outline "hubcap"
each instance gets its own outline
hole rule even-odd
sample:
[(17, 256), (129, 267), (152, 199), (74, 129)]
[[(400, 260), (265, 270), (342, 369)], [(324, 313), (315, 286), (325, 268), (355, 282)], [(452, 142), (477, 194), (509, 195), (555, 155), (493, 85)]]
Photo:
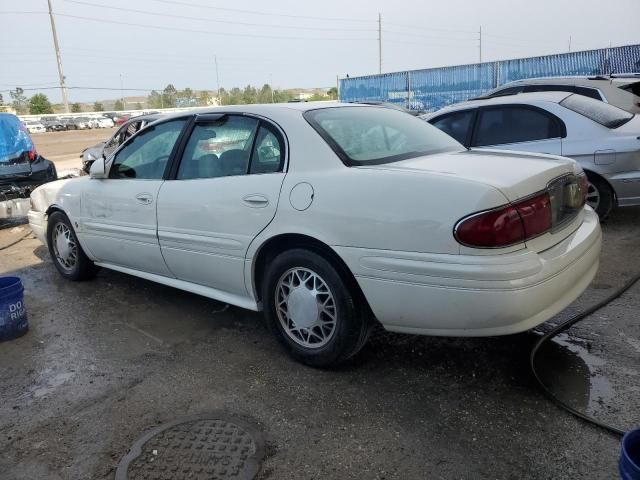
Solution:
[(586, 202), (589, 206), (595, 210), (598, 208), (600, 201), (600, 193), (598, 189), (590, 181), (588, 184), (588, 189), (586, 198)]
[(276, 286), (276, 310), (279, 321), (288, 337), (300, 345), (307, 348), (319, 348), (325, 345), (332, 337), (336, 329), (337, 310), (335, 301), (332, 294), (327, 285), (321, 277), (311, 270), (305, 268), (297, 267), (286, 271), (279, 280)]
[(61, 267), (68, 271), (72, 270), (75, 266), (77, 261), (77, 246), (75, 237), (70, 228), (63, 223), (59, 223), (54, 227), (53, 238), (53, 248), (56, 259)]

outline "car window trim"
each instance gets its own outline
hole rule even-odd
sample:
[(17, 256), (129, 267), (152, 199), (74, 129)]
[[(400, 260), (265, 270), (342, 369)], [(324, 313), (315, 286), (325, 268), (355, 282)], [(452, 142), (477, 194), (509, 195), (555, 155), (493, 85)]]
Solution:
[[(507, 104), (493, 105), (477, 107), (476, 120), (473, 130), (470, 146), (469, 148), (479, 148), (488, 147), (496, 145), (507, 145), (518, 144), (566, 138), (567, 132), (565, 123), (558, 117), (552, 113), (540, 107), (532, 105), (526, 104), (512, 103), (514, 104)], [(475, 145), (482, 111), (501, 109), (506, 108), (522, 108), (538, 112), (552, 119), (555, 124), (559, 127), (560, 132), (560, 136), (541, 139), (496, 144), (479, 146)]]
[(456, 114), (471, 112), (472, 116), (470, 122), (469, 127), (467, 130), (465, 138), (463, 145), (466, 149), (470, 148), (471, 142), (472, 137), (475, 130), (475, 126), (478, 116), (478, 107), (474, 107), (467, 109), (461, 109), (445, 113), (445, 114), (435, 117), (429, 120), (429, 124), (430, 123), (435, 126), (434, 122)]
[(224, 178), (224, 177), (199, 178), (189, 179), (177, 179), (178, 170), (187, 144), (196, 125), (214, 122), (226, 116), (232, 116), (230, 115), (253, 118), (258, 121), (256, 132), (253, 141), (248, 164), (246, 176), (250, 173), (251, 159), (255, 143), (260, 127), (263, 123), (272, 127), (272, 130), (281, 141), (282, 145), (285, 150), (282, 165), (280, 171), (260, 174), (250, 174), (254, 175), (279, 174), (287, 174), (289, 163), (289, 142), (285, 132), (279, 124), (271, 119), (260, 115), (246, 112), (230, 111), (222, 111), (224, 112), (207, 113), (194, 115), (187, 129), (182, 131), (182, 136), (179, 140), (179, 148), (175, 153), (170, 170), (166, 174), (165, 180), (178, 180), (182, 181)]
[(147, 132), (147, 127), (153, 124), (153, 128), (168, 122), (179, 120), (187, 120), (183, 126), (178, 138), (175, 143), (167, 161), (162, 177), (159, 179), (139, 179), (133, 178), (129, 180), (142, 180), (151, 181), (166, 180), (171, 170), (171, 167), (174, 161), (174, 157), (176, 153), (176, 148), (182, 139), (185, 132), (185, 129), (189, 124), (191, 120), (192, 114), (159, 120), (157, 123), (153, 122), (138, 130), (117, 148), (109, 157), (110, 161), (109, 172), (106, 179), (111, 180), (122, 180), (122, 178), (114, 178), (110, 177), (111, 170), (114, 166), (116, 157), (120, 151), (134, 139), (143, 131)]

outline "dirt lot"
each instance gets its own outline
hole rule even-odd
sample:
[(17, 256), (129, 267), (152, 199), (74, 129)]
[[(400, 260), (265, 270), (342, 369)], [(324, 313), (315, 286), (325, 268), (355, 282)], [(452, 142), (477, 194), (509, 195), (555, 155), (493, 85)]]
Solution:
[[(528, 369), (528, 352), (538, 336), (535, 332), (499, 338), (455, 339), (378, 334), (353, 363), (332, 372), (311, 369), (290, 361), (267, 332), (259, 315), (126, 275), (103, 270), (94, 282), (67, 283), (58, 275), (43, 245), (29, 238), (0, 252), (0, 274), (18, 275), (23, 279), (31, 329), (25, 337), (0, 344), (0, 474), (3, 479), (90, 479), (113, 478), (116, 465), (135, 439), (152, 427), (178, 417), (220, 409), (257, 421), (266, 436), (268, 456), (259, 475), (264, 479), (592, 479), (616, 478), (619, 439), (577, 420), (547, 401), (539, 392)], [(549, 383), (578, 407), (622, 427), (638, 426), (640, 406), (640, 288), (639, 284), (621, 298), (583, 322), (542, 352), (541, 367)], [(640, 268), (640, 208), (618, 211), (604, 227), (605, 238), (600, 272), (589, 290), (551, 324), (603, 298)], [(11, 225), (0, 230), (0, 245), (6, 245), (27, 231)]]
[(110, 129), (73, 130), (60, 132), (50, 132), (31, 135), (37, 150), (41, 155), (55, 163), (56, 167), (59, 172), (68, 169), (81, 168), (80, 154), (82, 150), (99, 142), (107, 139), (115, 132), (116, 128)]

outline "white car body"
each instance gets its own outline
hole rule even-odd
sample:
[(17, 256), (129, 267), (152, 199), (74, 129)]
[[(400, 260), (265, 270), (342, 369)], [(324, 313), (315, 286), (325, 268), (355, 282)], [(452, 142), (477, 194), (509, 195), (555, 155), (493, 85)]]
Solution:
[[(87, 177), (53, 182), (38, 188), (31, 195), (33, 207), (28, 216), (32, 230), (46, 244), (48, 215), (59, 209), (68, 217), (87, 256), (99, 265), (256, 311), (263, 309), (258, 277), (261, 254), (270, 243), (283, 238), (291, 247), (303, 240), (320, 244), (343, 262), (359, 286), (376, 318), (390, 331), (447, 336), (480, 336), (509, 334), (527, 330), (551, 318), (577, 298), (592, 280), (598, 268), (601, 235), (597, 215), (585, 206), (569, 224), (522, 243), (503, 248), (482, 249), (463, 246), (454, 239), (453, 228), (462, 217), (510, 203), (542, 190), (557, 177), (581, 174), (581, 168), (572, 160), (555, 156), (466, 151), (438, 153), (381, 165), (347, 167), (303, 116), (305, 111), (322, 108), (378, 108), (382, 107), (303, 104), (229, 106), (205, 111), (254, 116), (273, 123), (286, 138), (285, 169), (276, 173), (179, 180), (100, 179)], [(98, 161), (92, 167), (92, 176), (101, 168)], [(106, 159), (107, 170), (118, 151)], [(198, 114), (191, 112), (175, 115), (191, 117)]]
[(96, 117), (92, 119), (92, 124), (93, 122), (92, 128), (113, 128), (115, 124), (114, 123), (112, 119), (105, 117)]
[(37, 133), (45, 133), (46, 129), (44, 125), (40, 122), (28, 121), (29, 122), (25, 122), (25, 126), (30, 134)]
[[(421, 117), (433, 124), (454, 112), (486, 110), (507, 107), (526, 106), (543, 110), (559, 119), (562, 124), (563, 134), (550, 138), (510, 143), (492, 143), (486, 146), (477, 146), (470, 142), (465, 145), (472, 148), (486, 148), (550, 154), (566, 156), (578, 161), (588, 175), (596, 175), (605, 181), (614, 192), (617, 205), (622, 206), (640, 205), (640, 116), (636, 115), (627, 122), (616, 128), (608, 128), (574, 111), (564, 107), (562, 102), (569, 97), (576, 97), (587, 103), (593, 103), (594, 107), (613, 108), (602, 102), (578, 95), (562, 92), (541, 92), (537, 93), (525, 93), (464, 102), (450, 106)], [(625, 115), (633, 115), (624, 111)]]

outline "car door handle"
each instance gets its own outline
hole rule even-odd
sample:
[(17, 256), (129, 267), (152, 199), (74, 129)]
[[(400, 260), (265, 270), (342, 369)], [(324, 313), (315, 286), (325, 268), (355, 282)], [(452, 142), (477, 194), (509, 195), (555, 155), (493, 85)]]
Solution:
[(141, 193), (136, 195), (136, 197), (137, 201), (143, 204), (151, 204), (153, 201), (153, 197), (151, 194), (145, 193)]
[(262, 208), (266, 207), (269, 203), (268, 197), (260, 194), (252, 194), (246, 196), (242, 199), (244, 204), (250, 207), (255, 208)]

